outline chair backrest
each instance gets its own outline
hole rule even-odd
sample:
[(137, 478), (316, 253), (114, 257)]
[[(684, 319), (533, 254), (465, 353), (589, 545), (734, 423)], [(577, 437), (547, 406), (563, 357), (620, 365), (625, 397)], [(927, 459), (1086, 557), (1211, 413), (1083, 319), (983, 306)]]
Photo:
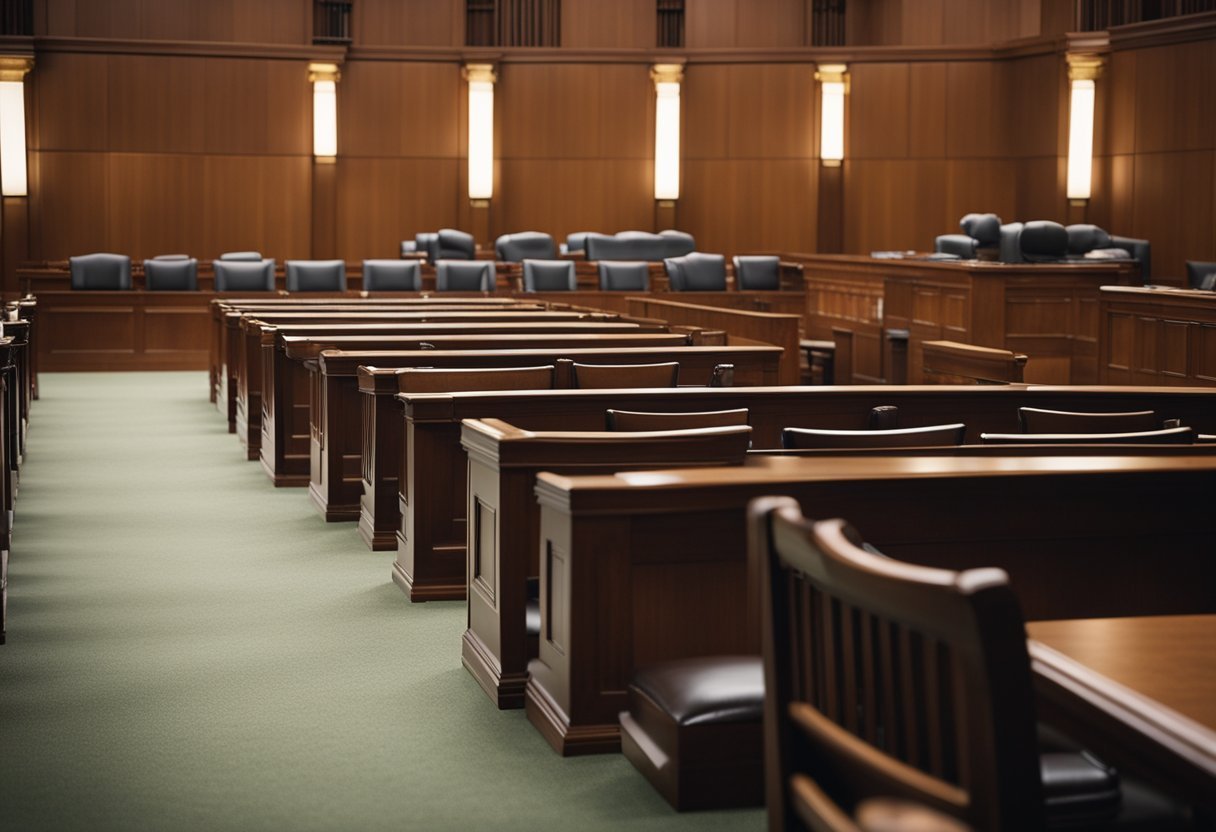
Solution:
[(1020, 238), (1024, 225), (1019, 222), (1002, 224), (1000, 231), (999, 253), (998, 258), (1001, 262), (1010, 263), (1017, 263), (1023, 261), (1020, 245)]
[(692, 412), (650, 412), (628, 411), (612, 409), (607, 410), (606, 426), (609, 431), (649, 431), (689, 429), (711, 427), (748, 425), (748, 409), (742, 408), (729, 410)]
[(415, 236), (415, 251), (424, 253), (428, 262), (433, 265), (439, 258), (439, 245), (437, 232), (418, 232)]
[(301, 292), (314, 291), (329, 292), (346, 291), (345, 261), (341, 260), (286, 260), (286, 289), (290, 292)]
[(695, 240), (692, 235), (686, 232), (670, 229), (659, 231), (659, 235), (663, 240), (665, 257), (683, 256), (696, 250)]
[(464, 292), (491, 291), (495, 284), (495, 266), (493, 261), (440, 260), (436, 264), (436, 291), (460, 291)]
[(403, 240), (400, 244), (400, 256), (404, 257), (415, 254), (419, 251), (416, 240)]
[(236, 251), (223, 253), (217, 258), (224, 261), (253, 262), (260, 262), (264, 259), (259, 251)]
[(572, 388), (653, 388), (676, 387), (678, 383), (679, 362), (644, 364), (604, 365), (582, 364), (574, 362), (572, 366)]
[(502, 235), (497, 238), (495, 245), (496, 256), (500, 261), (517, 262), (529, 259), (552, 260), (556, 258), (557, 250), (553, 238), (548, 234), (540, 232), (530, 231)]
[(1000, 238), (1001, 218), (993, 213), (970, 213), (963, 216), (960, 220), (960, 227), (965, 235), (973, 239), (977, 248), (988, 248), (998, 246)]
[(649, 291), (649, 264), (642, 261), (608, 261), (602, 260), (597, 263), (599, 278), (599, 286), (601, 291)]
[(1112, 247), (1111, 235), (1100, 227), (1092, 224), (1073, 224), (1066, 227), (1067, 238), (1068, 242), (1067, 251), (1068, 255), (1083, 255), (1090, 251), (1098, 249), (1107, 249)]
[(780, 290), (780, 260), (778, 256), (758, 255), (751, 256), (737, 256), (733, 257), (737, 288), (744, 291), (765, 290)]
[(1195, 435), (1190, 427), (1175, 427), (1166, 429), (1132, 432), (1104, 433), (1029, 433), (1013, 434), (981, 433), (980, 437), (983, 444), (988, 445), (1186, 445), (1194, 443)]
[(1155, 411), (1111, 412), (1103, 413), (1059, 411), (1027, 407), (1021, 407), (1018, 411), (1019, 423), (1023, 433), (1049, 434), (1054, 433), (1117, 433), (1155, 431), (1163, 426)]
[(935, 237), (934, 252), (938, 254), (949, 255), (964, 259), (972, 259), (976, 257), (976, 241), (966, 234), (948, 234)]
[(131, 288), (131, 261), (129, 256), (109, 253), (96, 253), (69, 258), (70, 276), (70, 287), (75, 290), (127, 290)]
[(527, 292), (573, 291), (576, 289), (576, 278), (574, 262), (567, 260), (555, 260), (525, 259), (523, 263), (523, 289)]
[(1186, 261), (1187, 285), (1191, 288), (1211, 291), (1216, 290), (1216, 262), (1194, 261)]
[(444, 228), (437, 231), (437, 242), (438, 248), (436, 260), (447, 259), (474, 259), (476, 251), (476, 245), (473, 235), (456, 229)]
[[(810, 523), (791, 497), (753, 499), (748, 508), (749, 558), (759, 573), (765, 674), (766, 788), (770, 830), (799, 828), (798, 818), (822, 817), (823, 806), (808, 797), (818, 791), (849, 817), (865, 798), (882, 795), (926, 805), (982, 829), (1000, 832), (1045, 828), (1045, 818), (1026, 633), (1017, 599), (1003, 570), (983, 568), (958, 572), (909, 564), (863, 550), (860, 536), (841, 519)], [(838, 828), (824, 817), (820, 829)]]
[(720, 291), (726, 289), (725, 256), (718, 254), (694, 252), (677, 258), (668, 258), (664, 260), (673, 291)]
[(958, 423), (912, 428), (881, 430), (845, 430), (786, 428), (782, 430), (782, 448), (791, 449), (898, 448), (955, 446), (963, 444), (965, 435), (965, 425)]
[(420, 263), (416, 260), (371, 259), (362, 261), (362, 285), (364, 291), (421, 291), (421, 272)]
[(1025, 223), (1018, 238), (1022, 258), (1027, 262), (1052, 262), (1064, 259), (1068, 252), (1069, 239), (1066, 229), (1059, 223), (1039, 220)]
[(143, 264), (145, 279), (145, 289), (152, 291), (197, 291), (197, 259), (182, 255), (168, 255), (145, 260)]
[(568, 252), (584, 251), (586, 237), (595, 232), (575, 232), (567, 235), (566, 242), (566, 247)]
[(502, 368), (413, 368), (399, 370), (397, 374), (398, 390), (404, 393), (509, 390), (552, 389), (556, 380), (555, 368), (552, 364), (543, 366)]
[(274, 260), (267, 259), (258, 261), (236, 260), (219, 260), (213, 261), (215, 280), (215, 291), (273, 291), (275, 287), (274, 282)]
[(661, 235), (645, 232), (631, 231), (612, 236), (602, 234), (588, 233), (584, 239), (585, 258), (590, 261), (610, 260), (657, 261), (665, 258), (670, 244)]

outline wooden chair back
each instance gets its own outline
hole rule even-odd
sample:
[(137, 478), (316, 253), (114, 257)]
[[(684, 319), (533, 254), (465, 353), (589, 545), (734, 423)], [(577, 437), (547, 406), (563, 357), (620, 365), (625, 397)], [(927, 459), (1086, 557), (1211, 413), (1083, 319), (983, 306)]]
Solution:
[(644, 364), (602, 365), (584, 364), (572, 362), (571, 386), (575, 388), (591, 389), (606, 388), (647, 388), (676, 387), (678, 383), (679, 362), (671, 362)]
[(981, 441), (987, 445), (1103, 445), (1194, 444), (1195, 434), (1190, 427), (1167, 428), (1167, 429), (1117, 433), (1034, 433), (1012, 434), (981, 433)]
[(1107, 413), (1059, 411), (1027, 407), (1022, 407), (1018, 409), (1019, 423), (1023, 433), (1042, 434), (1117, 433), (1155, 431), (1164, 426), (1152, 410)]
[(782, 447), (790, 449), (939, 447), (963, 444), (966, 430), (965, 425), (958, 423), (913, 428), (882, 430), (840, 430), (797, 428), (788, 427), (782, 430)]
[(551, 365), (514, 368), (407, 368), (397, 372), (399, 393), (426, 393), (435, 392), (552, 389), (555, 383), (555, 367)]
[(746, 425), (748, 421), (748, 410), (743, 408), (729, 410), (690, 412), (651, 412), (629, 411), (611, 409), (607, 410), (606, 426), (609, 431), (662, 431), (724, 426)]
[(767, 497), (753, 500), (748, 509), (750, 557), (759, 570), (765, 668), (766, 788), (770, 829), (843, 829), (814, 797), (819, 792), (848, 817), (868, 797), (887, 796), (928, 806), (984, 830), (1042, 829), (1045, 822), (1026, 635), (1018, 602), (1003, 571), (992, 568), (957, 572), (908, 564), (862, 550), (858, 534), (842, 520), (809, 522), (791, 497)]

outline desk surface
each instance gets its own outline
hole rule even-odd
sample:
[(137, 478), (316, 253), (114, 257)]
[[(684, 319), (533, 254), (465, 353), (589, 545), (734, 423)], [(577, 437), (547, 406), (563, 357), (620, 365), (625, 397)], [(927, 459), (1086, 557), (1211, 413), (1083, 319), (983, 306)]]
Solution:
[[(1195, 615), (1030, 622), (1027, 626), (1038, 694), (1068, 714), (1068, 722), (1096, 732), (1077, 738), (1100, 754), (1113, 753), (1118, 764), (1135, 766), (1139, 761), (1194, 800), (1212, 805), (1216, 800), (1216, 615)], [(1112, 743), (1111, 749), (1100, 747), (1105, 739)]]

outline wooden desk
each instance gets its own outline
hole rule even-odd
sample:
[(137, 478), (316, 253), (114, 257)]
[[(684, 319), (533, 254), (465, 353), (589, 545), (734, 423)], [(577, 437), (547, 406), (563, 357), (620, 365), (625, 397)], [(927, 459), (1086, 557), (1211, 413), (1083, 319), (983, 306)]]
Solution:
[(618, 713), (625, 708), (626, 688), (635, 668), (647, 663), (698, 655), (759, 652), (759, 616), (752, 572), (747, 565), (745, 508), (749, 499), (774, 493), (794, 496), (809, 517), (848, 519), (869, 542), (896, 559), (949, 569), (994, 566), (1007, 570), (1028, 619), (1216, 612), (1216, 558), (1211, 557), (1216, 525), (1209, 498), (1216, 486), (1216, 457), (847, 457), (831, 458), (750, 457), (743, 468), (680, 469), (585, 477), (539, 474), (536, 494), (541, 505), (540, 588), (542, 627), (538, 658), (530, 662), (526, 699), (527, 716), (558, 752), (569, 754), (613, 751), (619, 747)]
[(1216, 811), (1216, 615), (1197, 615), (1030, 622), (1027, 628), (1040, 719), (1057, 724), (1081, 743), (1118, 766), (1134, 772), (1211, 811)]
[(1164, 287), (1103, 286), (1100, 295), (1100, 376), (1102, 383), (1206, 386), (1216, 386), (1216, 292)]
[[(1090, 384), (1098, 382), (1098, 303), (1100, 286), (1138, 283), (1138, 265), (1127, 261), (1008, 264), (966, 261), (886, 260), (865, 256), (784, 254), (782, 258), (804, 264), (807, 293), (807, 337), (837, 341), (837, 380), (849, 383), (920, 383), (921, 375), (920, 343), (927, 340), (947, 340), (1023, 353), (1030, 357), (1025, 374), (1027, 382), (1055, 384)], [(906, 362), (889, 353), (885, 336), (890, 330), (907, 330), (909, 337)]]

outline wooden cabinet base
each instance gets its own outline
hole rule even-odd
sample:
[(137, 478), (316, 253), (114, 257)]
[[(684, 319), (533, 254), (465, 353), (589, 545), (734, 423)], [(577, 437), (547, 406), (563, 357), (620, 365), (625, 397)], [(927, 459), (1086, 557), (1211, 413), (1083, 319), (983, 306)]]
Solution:
[(526, 689), (525, 708), (528, 719), (554, 749), (562, 756), (577, 756), (604, 753), (618, 753), (621, 749), (620, 728), (618, 723), (572, 725), (570, 719), (543, 689), (530, 680)]
[[(453, 600), (464, 601), (466, 597), (466, 590), (463, 582), (458, 584), (452, 583), (420, 584), (413, 579), (398, 560), (393, 564), (392, 575), (393, 580), (412, 602), (422, 602), (440, 600)], [(401, 545), (400, 537), (397, 544)]]
[(494, 659), (493, 653), (484, 646), (473, 632), (467, 630), (462, 637), (462, 662), (478, 683), (499, 709), (517, 709), (525, 706), (525, 690), (528, 679), (528, 672), (515, 673), (504, 675)]

